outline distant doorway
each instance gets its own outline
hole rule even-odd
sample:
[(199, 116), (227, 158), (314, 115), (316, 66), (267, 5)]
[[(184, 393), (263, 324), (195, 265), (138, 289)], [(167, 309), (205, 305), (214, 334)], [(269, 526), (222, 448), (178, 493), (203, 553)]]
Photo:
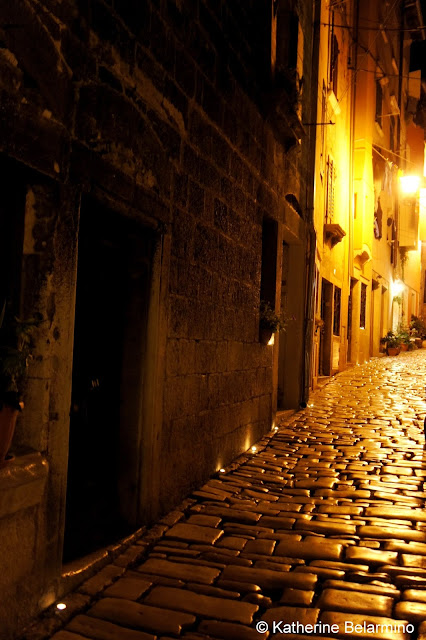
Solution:
[[(86, 200), (82, 205), (80, 225), (72, 384), (64, 557), (64, 563), (77, 558), (114, 541), (129, 532), (132, 527), (139, 482), (137, 458), (141, 436), (140, 407), (142, 397), (150, 270), (152, 247), (152, 234), (136, 224), (100, 206), (92, 200)], [(121, 501), (120, 496), (126, 483), (128, 489), (127, 502)]]
[(320, 361), (319, 372), (320, 376), (330, 376), (332, 371), (332, 344), (333, 318), (333, 287), (332, 283), (323, 278), (322, 280), (321, 297), (321, 318), (324, 322), (323, 329), (320, 335)]
[(350, 288), (348, 302), (347, 332), (347, 362), (352, 362), (352, 349), (353, 317), (353, 302), (354, 288), (357, 282), (355, 279), (351, 278)]

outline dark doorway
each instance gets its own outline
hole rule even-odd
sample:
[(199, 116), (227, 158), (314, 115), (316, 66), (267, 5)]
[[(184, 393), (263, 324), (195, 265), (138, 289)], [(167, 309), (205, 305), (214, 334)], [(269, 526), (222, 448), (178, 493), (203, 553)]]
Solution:
[(348, 301), (348, 307), (347, 330), (347, 361), (352, 362), (351, 358), (352, 350), (352, 334), (353, 312), (353, 302), (354, 288), (357, 281), (351, 277), (350, 289)]
[(323, 330), (320, 335), (320, 359), (319, 374), (322, 376), (330, 376), (332, 369), (331, 351), (332, 345), (333, 313), (333, 287), (332, 283), (323, 278), (322, 280), (321, 299), (321, 318), (324, 323)]
[[(65, 537), (64, 546), (64, 562), (77, 558), (114, 541), (130, 531), (133, 519), (122, 508), (120, 497), (124, 477), (131, 462), (124, 459), (133, 438), (135, 449), (140, 439), (138, 434), (140, 402), (142, 396), (148, 291), (152, 235), (132, 221), (102, 207), (92, 200), (86, 200), (82, 205), (80, 225), (73, 365)], [(138, 483), (137, 466), (132, 460), (134, 497), (136, 501)], [(132, 434), (132, 409), (135, 426)]]
[[(0, 204), (0, 312), (6, 302), (12, 315), (20, 315), (20, 296), (24, 233), (24, 217), (27, 188), (21, 166), (0, 154), (0, 170), (2, 178), (2, 196)], [(30, 265), (29, 270), (36, 267)]]
[[(285, 373), (284, 364), (286, 356), (286, 337), (285, 333), (281, 333), (279, 340), (279, 367), (278, 378), (277, 401), (277, 409), (281, 410), (285, 408)], [(283, 242), (282, 249), (282, 261), (281, 284), (281, 313), (288, 313), (288, 285), (289, 263), (289, 247), (287, 243)]]

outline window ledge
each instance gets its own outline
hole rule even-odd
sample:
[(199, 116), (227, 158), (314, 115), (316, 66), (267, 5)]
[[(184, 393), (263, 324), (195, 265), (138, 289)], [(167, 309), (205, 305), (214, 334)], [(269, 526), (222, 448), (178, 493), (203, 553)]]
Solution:
[(329, 242), (332, 248), (344, 238), (346, 234), (344, 230), (340, 226), (339, 224), (333, 224), (329, 223), (324, 225), (324, 233), (326, 242)]
[(0, 518), (35, 505), (41, 502), (45, 488), (48, 471), (48, 464), (45, 458), (39, 452), (27, 451), (18, 453), (6, 466), (0, 469)]
[(358, 265), (361, 268), (363, 268), (365, 264), (371, 260), (372, 259), (372, 255), (370, 250), (368, 246), (364, 244), (362, 248), (354, 251), (354, 263)]

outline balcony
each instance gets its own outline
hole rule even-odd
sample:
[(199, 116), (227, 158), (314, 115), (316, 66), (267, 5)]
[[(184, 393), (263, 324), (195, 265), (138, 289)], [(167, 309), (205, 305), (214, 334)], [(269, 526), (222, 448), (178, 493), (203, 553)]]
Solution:
[(331, 248), (332, 248), (341, 241), (345, 237), (346, 233), (339, 224), (326, 223), (324, 226), (324, 239), (325, 243), (329, 244)]

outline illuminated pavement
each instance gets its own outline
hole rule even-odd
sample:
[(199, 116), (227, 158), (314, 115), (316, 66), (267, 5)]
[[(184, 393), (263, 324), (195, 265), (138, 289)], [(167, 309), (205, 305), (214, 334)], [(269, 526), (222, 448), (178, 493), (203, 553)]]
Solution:
[(426, 349), (389, 358), (380, 358), (341, 374), (311, 397), (311, 406), (281, 423), (279, 430), (258, 443), (256, 452), (244, 455), (158, 524), (155, 528), (64, 600), (68, 609), (46, 617), (23, 636), (29, 640), (49, 638), (56, 640), (165, 640), (169, 638), (243, 640), (286, 637), (301, 640), (312, 638), (313, 624), (320, 638), (376, 638), (389, 640), (416, 637), (426, 640), (426, 589), (426, 520), (424, 482), (426, 471), (423, 426), (425, 413)]

